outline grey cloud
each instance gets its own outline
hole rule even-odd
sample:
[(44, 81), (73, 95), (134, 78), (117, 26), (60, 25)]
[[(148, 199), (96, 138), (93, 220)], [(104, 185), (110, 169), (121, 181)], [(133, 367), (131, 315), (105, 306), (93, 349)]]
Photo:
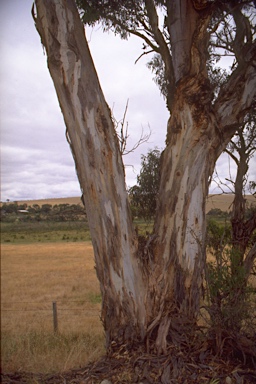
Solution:
[[(8, 199), (19, 200), (29, 198), (61, 197), (74, 195), (79, 196), (80, 190), (71, 153), (65, 138), (65, 126), (51, 78), (47, 68), (46, 58), (31, 16), (31, 0), (9, 0), (0, 3), (0, 35), (1, 63), (0, 67), (1, 145), (2, 201)], [(150, 57), (144, 56), (135, 64), (136, 60), (142, 52), (142, 42), (134, 37), (127, 41), (122, 41), (110, 34), (103, 34), (99, 31), (88, 29), (86, 34), (105, 97), (117, 120), (122, 119), (127, 99), (129, 99), (127, 118), (129, 125), (129, 139), (128, 146), (132, 147), (140, 137), (142, 128), (146, 133), (149, 125), (152, 133), (148, 143), (138, 148), (136, 152), (124, 157), (126, 168), (126, 182), (129, 187), (136, 183), (136, 177), (139, 172), (141, 153), (146, 153), (148, 149), (157, 146), (162, 149), (164, 145), (168, 115), (165, 103), (152, 79), (152, 74), (145, 66)], [(220, 172), (224, 177), (228, 169), (226, 160), (220, 160)], [(255, 179), (255, 171), (251, 174)]]

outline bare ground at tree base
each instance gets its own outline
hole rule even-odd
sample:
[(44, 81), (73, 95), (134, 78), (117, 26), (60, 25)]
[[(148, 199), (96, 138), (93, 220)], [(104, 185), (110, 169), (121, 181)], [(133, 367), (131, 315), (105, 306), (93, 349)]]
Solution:
[(236, 358), (228, 359), (235, 352), (230, 350), (231, 355), (226, 350), (225, 360), (212, 355), (210, 349), (205, 349), (205, 342), (199, 344), (194, 344), (191, 350), (188, 347), (182, 350), (174, 346), (170, 346), (166, 355), (160, 355), (145, 353), (144, 349), (140, 348), (130, 351), (124, 346), (114, 353), (109, 357), (105, 356), (96, 361), (82, 368), (65, 372), (58, 374), (46, 374), (19, 372), (11, 373), (5, 373), (1, 375), (1, 382), (4, 384), (16, 384), (20, 383), (33, 384), (129, 384), (135, 383), (144, 384), (169, 384), (173, 383), (178, 384), (194, 384), (198, 383), (219, 384), (251, 384), (256, 383), (256, 377), (255, 362), (251, 361), (246, 364), (242, 364), (240, 360)]

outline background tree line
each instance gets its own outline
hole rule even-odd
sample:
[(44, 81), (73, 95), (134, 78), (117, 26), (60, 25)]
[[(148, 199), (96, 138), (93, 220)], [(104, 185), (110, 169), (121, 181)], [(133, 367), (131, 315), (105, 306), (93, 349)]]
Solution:
[(85, 208), (80, 204), (67, 204), (67, 203), (51, 205), (46, 203), (41, 206), (37, 204), (33, 204), (32, 206), (25, 204), (27, 203), (19, 204), (14, 202), (12, 203), (3, 203), (1, 207), (0, 206), (1, 220), (3, 222), (26, 221), (30, 221), (34, 222), (41, 221), (54, 221), (58, 222), (65, 221), (86, 221), (86, 215)]

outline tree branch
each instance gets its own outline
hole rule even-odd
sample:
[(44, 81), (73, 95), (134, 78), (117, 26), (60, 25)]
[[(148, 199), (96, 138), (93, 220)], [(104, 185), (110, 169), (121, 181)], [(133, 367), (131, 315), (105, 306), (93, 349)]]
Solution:
[[(126, 105), (122, 120), (121, 121), (117, 121), (113, 115), (113, 112), (112, 115), (112, 120), (113, 120), (117, 136), (119, 141), (120, 151), (122, 155), (123, 156), (129, 154), (133, 152), (141, 145), (147, 142), (148, 142), (149, 139), (151, 135), (151, 130), (149, 126), (149, 133), (145, 134), (143, 128), (142, 129), (140, 137), (138, 141), (133, 145), (131, 149), (126, 149), (127, 147), (127, 142), (129, 137), (128, 132), (128, 122), (126, 123), (125, 121), (128, 108), (129, 99), (128, 98)], [(121, 125), (119, 134), (118, 129), (119, 124)], [(126, 129), (125, 127), (126, 124)]]
[(256, 95), (256, 73), (255, 69), (256, 65), (256, 42), (254, 42), (251, 47), (250, 51), (248, 51), (245, 60), (248, 64), (246, 66), (242, 65), (238, 65), (226, 83), (221, 89), (217, 98), (214, 104), (215, 113), (219, 122), (219, 129), (222, 134), (222, 138), (223, 146), (225, 147), (235, 132), (238, 127), (242, 122)]
[(166, 76), (172, 88), (172, 87), (174, 83), (174, 72), (172, 58), (170, 51), (166, 42), (161, 32), (158, 27), (158, 17), (155, 6), (153, 0), (145, 0), (145, 4), (149, 20), (150, 25), (152, 29), (156, 43), (159, 45), (159, 52), (161, 55), (165, 65), (165, 68)]
[(252, 43), (252, 35), (250, 23), (247, 16), (243, 15), (243, 14), (240, 7), (236, 6), (232, 8), (231, 13), (235, 22), (236, 26), (236, 33), (235, 38), (232, 45), (233, 45), (233, 49), (236, 56), (237, 62), (243, 64), (244, 62), (244, 55), (246, 47), (251, 45)]
[(239, 165), (239, 161), (233, 153), (226, 148), (224, 151), (225, 152), (233, 159), (237, 166)]
[(149, 54), (155, 51), (151, 50), (150, 51), (144, 52), (136, 59), (135, 64), (139, 61), (142, 56)]

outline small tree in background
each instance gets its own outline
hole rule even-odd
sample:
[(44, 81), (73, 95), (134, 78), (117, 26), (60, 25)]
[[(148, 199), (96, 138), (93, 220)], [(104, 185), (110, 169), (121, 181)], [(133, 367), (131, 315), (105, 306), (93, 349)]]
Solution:
[(136, 185), (129, 189), (129, 194), (131, 199), (131, 203), (135, 212), (136, 212), (137, 216), (141, 217), (148, 221), (152, 220), (155, 215), (157, 203), (157, 197), (159, 189), (160, 177), (160, 158), (161, 154), (160, 149), (156, 148), (148, 151), (147, 155), (141, 155), (141, 169), (140, 173), (137, 177), (137, 185)]
[(248, 179), (249, 162), (256, 150), (256, 112), (254, 110), (245, 117), (244, 125), (240, 126), (226, 149), (226, 151), (236, 164), (237, 168), (236, 176), (234, 181), (230, 180), (233, 185), (235, 198), (233, 202), (231, 219), (232, 229), (232, 248), (235, 252), (234, 263), (239, 266), (244, 266), (246, 276), (248, 277), (256, 256), (256, 249), (255, 245), (246, 257), (247, 248), (253, 233), (256, 228), (256, 210), (251, 210), (249, 217), (246, 217), (246, 209), (245, 190)]

